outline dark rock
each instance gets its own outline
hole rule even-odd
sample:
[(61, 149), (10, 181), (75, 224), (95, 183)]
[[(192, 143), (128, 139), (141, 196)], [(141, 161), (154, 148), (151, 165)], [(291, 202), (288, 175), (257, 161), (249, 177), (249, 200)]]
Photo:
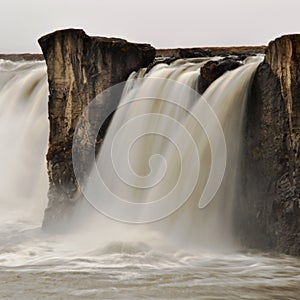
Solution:
[(300, 176), (299, 172), (300, 162), (299, 156), (300, 147), (300, 35), (282, 36), (270, 43), (267, 49), (265, 60), (258, 68), (253, 82), (252, 93), (247, 106), (247, 116), (244, 140), (244, 155), (242, 161), (242, 169), (241, 176), (242, 184), (235, 214), (237, 231), (244, 245), (265, 250), (272, 250), (300, 256)]
[(158, 57), (158, 58), (156, 57), (154, 61), (152, 62), (154, 63), (149, 64), (149, 66), (147, 68), (146, 72), (149, 72), (152, 68), (158, 64), (162, 64), (161, 63), (170, 65), (172, 63), (178, 59), (179, 58), (171, 57)]
[[(74, 205), (81, 197), (73, 170), (72, 157), (72, 146), (74, 131), (81, 116), (87, 106), (95, 97), (106, 89), (127, 79), (131, 72), (147, 66), (155, 59), (155, 49), (146, 44), (134, 44), (121, 39), (98, 37), (90, 37), (82, 30), (69, 29), (54, 32), (39, 39), (39, 43), (42, 49), (47, 65), (50, 96), (49, 97), (49, 114), (50, 128), (49, 147), (47, 157), (50, 186), (48, 195), (49, 201), (45, 214), (43, 226), (48, 228), (55, 225), (58, 220), (62, 220), (69, 215)], [(115, 95), (110, 102), (103, 103), (100, 110), (95, 118), (100, 122), (107, 112), (118, 105), (120, 95)], [(82, 165), (84, 169), (84, 158), (90, 150), (91, 142), (88, 133), (83, 133), (81, 142), (83, 146), (80, 154), (83, 159)], [(103, 136), (110, 121), (106, 121), (105, 126), (98, 137), (98, 145)]]
[(226, 72), (235, 69), (241, 65), (241, 64), (242, 63), (237, 60), (230, 58), (229, 59), (225, 59), (216, 61), (210, 61), (205, 64), (201, 69), (200, 71), (200, 75), (198, 81), (198, 93), (203, 94), (210, 84), (225, 73)]
[(19, 61), (24, 60), (28, 61), (35, 60), (41, 61), (44, 60), (44, 56), (41, 54), (40, 54), (22, 53), (20, 54), (0, 54), (0, 59), (15, 61)]
[(227, 56), (232, 55), (244, 57), (251, 56), (258, 54), (264, 54), (265, 52), (266, 46), (242, 46), (238, 47), (206, 47), (188, 48), (184, 48), (156, 49), (156, 57), (165, 57), (186, 58), (205, 57), (222, 56), (226, 57)]
[(182, 58), (190, 58), (199, 57), (203, 57), (207, 56), (207, 55), (206, 51), (199, 48), (187, 49), (182, 48), (184, 49), (179, 49), (179, 57)]

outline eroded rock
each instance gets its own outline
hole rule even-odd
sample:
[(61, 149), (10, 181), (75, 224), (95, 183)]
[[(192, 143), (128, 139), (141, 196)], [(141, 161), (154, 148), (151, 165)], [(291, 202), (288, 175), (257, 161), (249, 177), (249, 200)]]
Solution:
[[(50, 186), (48, 195), (49, 201), (45, 214), (43, 226), (49, 228), (69, 215), (74, 205), (81, 197), (73, 171), (72, 156), (72, 144), (74, 132), (79, 119), (87, 106), (95, 97), (106, 89), (127, 79), (130, 73), (142, 67), (148, 66), (153, 60), (155, 56), (155, 49), (148, 44), (134, 44), (121, 39), (98, 37), (90, 37), (82, 30), (69, 29), (54, 32), (39, 39), (39, 43), (41, 47), (47, 64), (49, 88), (49, 112), (50, 130), (49, 145), (47, 157)], [(100, 123), (102, 117), (106, 117), (106, 110), (114, 109), (119, 103), (119, 94), (111, 101), (102, 105), (101, 110), (96, 117)], [(86, 152), (90, 151), (90, 142), (88, 136), (82, 136), (83, 149), (80, 157), (84, 158)], [(102, 128), (102, 137), (106, 129)]]
[(266, 53), (265, 61), (259, 66), (254, 79), (252, 90), (252, 96), (249, 101), (246, 114), (247, 118), (244, 140), (244, 156), (242, 162), (242, 170), (241, 175), (243, 184), (241, 189), (236, 216), (238, 220), (236, 227), (245, 245), (262, 249), (274, 250), (300, 256), (300, 177), (299, 172), (300, 162), (299, 158), (300, 130), (300, 35), (289, 35), (277, 39), (269, 44)]

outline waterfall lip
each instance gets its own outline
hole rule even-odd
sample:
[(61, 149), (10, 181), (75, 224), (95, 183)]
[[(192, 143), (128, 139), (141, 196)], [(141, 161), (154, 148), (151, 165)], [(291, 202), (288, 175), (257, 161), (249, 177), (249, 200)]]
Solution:
[[(138, 224), (155, 222), (164, 218), (172, 214), (178, 209), (187, 201), (194, 190), (193, 186), (187, 196), (182, 199), (177, 200), (167, 204), (159, 200), (153, 202), (141, 203), (128, 202), (114, 194), (109, 188), (108, 190), (100, 175), (100, 181), (95, 179), (93, 176), (89, 176), (89, 183), (95, 187), (96, 192), (88, 192), (81, 173), (80, 146), (77, 142), (81, 140), (80, 135), (83, 129), (89, 126), (85, 117), (82, 117), (79, 122), (75, 131), (74, 136), (72, 150), (72, 156), (74, 172), (80, 188), (86, 200), (99, 212), (114, 220), (121, 222)], [(193, 99), (198, 99), (197, 101), (202, 103), (202, 110), (195, 113), (187, 102), (183, 101), (181, 95), (173, 94), (172, 99), (168, 99), (165, 95), (161, 95), (159, 100), (174, 104), (187, 112), (198, 122), (203, 129), (209, 141), (210, 148), (217, 147), (223, 151), (223, 155), (218, 160), (218, 164), (212, 164), (213, 170), (210, 170), (210, 175), (217, 177), (215, 188), (215, 192), (206, 193), (206, 197), (212, 197), (205, 201), (206, 205), (211, 201), (214, 195), (220, 186), (225, 172), (227, 152), (225, 137), (219, 120), (216, 114), (206, 100), (193, 89), (186, 85), (175, 80), (148, 76), (145, 78), (136, 78), (133, 83), (127, 81), (126, 85), (132, 85), (130, 93), (134, 94), (138, 90), (134, 87), (139, 87), (147, 82), (147, 84), (154, 82), (155, 85), (159, 82), (164, 85), (168, 84), (168, 88), (175, 91), (177, 87), (189, 94), (191, 94)], [(112, 89), (118, 89), (122, 83), (107, 89), (111, 91), (101, 94), (91, 101), (86, 111), (90, 110), (97, 109), (97, 103), (107, 103), (108, 99), (102, 99), (109, 95), (113, 95)], [(128, 105), (141, 101), (138, 97), (130, 98), (127, 97), (120, 102), (117, 110)], [(90, 151), (91, 154), (88, 158), (87, 165), (92, 165), (97, 170), (95, 155), (95, 151)], [(213, 122), (215, 126), (214, 138), (209, 131), (207, 122)], [(97, 124), (97, 129), (93, 132), (98, 132), (102, 124), (95, 120)], [(94, 150), (95, 148), (96, 134), (92, 138)], [(112, 110), (106, 112), (108, 117), (113, 111)], [(200, 198), (199, 207), (204, 207), (201, 203)], [(192, 182), (196, 186), (197, 180)], [(199, 175), (199, 172), (197, 172), (196, 179)], [(102, 186), (102, 191), (98, 186)], [(147, 99), (152, 97), (148, 95)], [(147, 211), (147, 215), (143, 212)]]

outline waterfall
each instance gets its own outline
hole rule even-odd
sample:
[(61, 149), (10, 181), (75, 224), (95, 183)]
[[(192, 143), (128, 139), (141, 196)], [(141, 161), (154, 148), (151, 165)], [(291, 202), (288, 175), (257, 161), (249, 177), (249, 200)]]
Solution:
[(1, 220), (12, 222), (14, 219), (19, 220), (27, 220), (41, 222), (47, 199), (48, 181), (46, 167), (46, 160), (45, 156), (47, 148), (48, 137), (47, 100), (48, 91), (46, 67), (45, 62), (15, 62), (0, 60), (0, 138), (1, 142), (0, 155), (0, 163), (1, 167), (0, 178), (0, 208), (1, 212), (0, 216)]
[(79, 201), (66, 230), (63, 222), (58, 224), (59, 232), (45, 232), (41, 230), (43, 213), (47, 203), (48, 184), (46, 158), (48, 136), (47, 103), (47, 81), (45, 62), (13, 62), (0, 60), (0, 135), (1, 139), (0, 158), (0, 282), (0, 299), (80, 299), (241, 299), (298, 299), (300, 260), (295, 257), (247, 251), (241, 252), (234, 238), (231, 221), (232, 205), (238, 195), (236, 189), (239, 183), (239, 155), (242, 139), (245, 104), (252, 77), (261, 58), (248, 58), (238, 69), (226, 73), (212, 83), (202, 96), (196, 93), (199, 71), (209, 58), (178, 60), (170, 65), (158, 64), (150, 70), (142, 69), (128, 78), (119, 106), (112, 119), (97, 159), (93, 156), (95, 167), (83, 191), (88, 201)]
[[(207, 62), (208, 58), (176, 60), (172, 65), (158, 64), (149, 71), (143, 69), (131, 75), (127, 81), (118, 109), (113, 117), (96, 163), (84, 192), (93, 209), (85, 202), (79, 203), (74, 218), (74, 222), (81, 222), (80, 228), (75, 226), (86, 247), (106, 246), (113, 242), (135, 243), (140, 242), (157, 246), (176, 245), (182, 247), (212, 247), (216, 249), (230, 247), (234, 244), (231, 227), (232, 202), (235, 196), (238, 172), (238, 159), (245, 102), (252, 77), (261, 58), (250, 58), (238, 69), (226, 73), (210, 85), (201, 97), (196, 91), (200, 69)], [(13, 62), (0, 60), (0, 135), (2, 144), (1, 151), (0, 195), (1, 221), (30, 220), (40, 224), (47, 201), (48, 182), (45, 157), (48, 137), (47, 102), (47, 83), (46, 66), (44, 62)]]
[[(258, 65), (261, 61), (260, 57), (249, 58), (237, 69), (226, 73), (210, 85), (201, 97), (196, 91), (200, 68), (209, 60), (204, 58), (198, 59), (178, 60), (170, 65), (158, 64), (148, 72), (144, 69), (132, 74), (127, 81), (119, 106), (110, 125), (96, 162), (86, 185), (81, 187), (86, 199), (99, 213), (92, 218), (90, 205), (80, 204), (78, 209), (82, 215), (89, 216), (85, 231), (96, 231), (102, 244), (117, 241), (136, 241), (155, 244), (174, 244), (185, 247), (206, 247), (218, 249), (232, 247), (234, 243), (231, 220), (232, 207), (238, 182), (238, 170), (240, 147), (245, 105), (251, 80)], [(139, 223), (138, 227), (130, 223)]]

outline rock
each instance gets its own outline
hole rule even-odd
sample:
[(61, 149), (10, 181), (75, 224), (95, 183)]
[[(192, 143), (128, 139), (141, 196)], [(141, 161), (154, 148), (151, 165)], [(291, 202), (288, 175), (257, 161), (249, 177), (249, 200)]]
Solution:
[(235, 214), (236, 220), (235, 227), (244, 245), (265, 250), (272, 250), (300, 256), (300, 176), (299, 172), (300, 164), (299, 154), (300, 148), (300, 41), (300, 35), (289, 35), (277, 39), (269, 44), (264, 62), (259, 66), (254, 79), (251, 96), (247, 106), (245, 135), (244, 140), (244, 155), (242, 160), (241, 185), (240, 195)]
[(40, 54), (23, 53), (19, 54), (0, 54), (0, 59), (15, 61), (25, 60), (26, 61), (36, 60), (40, 61), (44, 60), (44, 56), (41, 54)]
[(156, 50), (156, 57), (166, 57), (185, 58), (204, 57), (223, 56), (227, 56), (232, 55), (244, 57), (247, 56), (252, 56), (258, 54), (264, 54), (265, 52), (266, 46), (242, 46), (238, 47), (208, 47), (186, 48), (181, 48), (159, 49)]
[(146, 72), (148, 72), (154, 67), (158, 64), (162, 64), (161, 63), (169, 65), (178, 59), (179, 58), (171, 57), (156, 57), (154, 61), (152, 62), (154, 63), (149, 64), (149, 66), (147, 68)]
[(198, 93), (203, 94), (210, 84), (225, 73), (226, 72), (235, 69), (241, 65), (241, 64), (242, 63), (237, 60), (233, 59), (225, 59), (221, 60), (215, 61), (210, 61), (205, 64), (201, 69), (200, 71), (200, 75), (198, 79)]
[[(48, 169), (50, 186), (48, 195), (49, 201), (44, 220), (43, 227), (51, 228), (59, 221), (69, 216), (72, 209), (82, 196), (78, 190), (78, 186), (74, 174), (72, 162), (72, 144), (74, 132), (79, 119), (87, 105), (99, 94), (106, 89), (127, 79), (131, 72), (147, 66), (155, 59), (155, 49), (148, 44), (134, 44), (121, 39), (98, 37), (90, 37), (82, 30), (69, 29), (54, 32), (39, 39), (39, 43), (42, 49), (47, 65), (49, 88), (49, 115), (50, 129), (49, 146), (47, 156)], [(100, 122), (106, 111), (116, 107), (120, 98), (119, 94), (109, 103), (104, 103), (97, 117)], [(83, 136), (81, 143), (88, 143), (83, 148), (81, 155), (82, 159), (90, 150), (88, 136)], [(110, 121), (107, 121), (98, 138), (98, 144), (103, 136)]]
[(246, 57), (244, 56), (253, 56), (259, 54), (265, 54), (266, 48), (266, 46), (239, 46), (237, 47), (209, 47), (203, 48), (209, 55), (210, 56), (227, 56), (231, 55), (240, 56)]

